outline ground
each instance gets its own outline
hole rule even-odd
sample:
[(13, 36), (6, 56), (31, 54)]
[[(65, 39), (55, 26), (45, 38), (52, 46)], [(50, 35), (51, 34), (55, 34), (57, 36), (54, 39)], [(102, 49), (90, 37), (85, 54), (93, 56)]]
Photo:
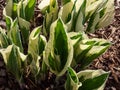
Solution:
[[(115, 14), (115, 18), (112, 24), (107, 27), (104, 28), (97, 31), (93, 34), (89, 34), (89, 35), (92, 39), (93, 37), (102, 38), (106, 39), (112, 42), (112, 44), (110, 48), (102, 55), (91, 64), (89, 68), (92, 69), (102, 69), (106, 71), (110, 71), (110, 75), (106, 85), (105, 90), (120, 90), (120, 4), (119, 0), (115, 0), (115, 10), (116, 10)], [(20, 87), (16, 80), (15, 80), (13, 76), (6, 71), (5, 65), (2, 59), (0, 57), (0, 90), (23, 90), (22, 87), (26, 87), (27, 90), (27, 84), (26, 86), (22, 86)], [(0, 0), (0, 26), (3, 28), (5, 28), (5, 20), (4, 20), (2, 12), (5, 5), (5, 0)], [(35, 10), (35, 20), (37, 23), (32, 25), (32, 27), (34, 27), (39, 25), (43, 22), (39, 22), (43, 19), (37, 8)], [(29, 85), (30, 81), (29, 80), (25, 82)], [(29, 88), (29, 90), (33, 90), (31, 89)], [(35, 87), (37, 87), (33, 85), (35, 84), (32, 85)]]

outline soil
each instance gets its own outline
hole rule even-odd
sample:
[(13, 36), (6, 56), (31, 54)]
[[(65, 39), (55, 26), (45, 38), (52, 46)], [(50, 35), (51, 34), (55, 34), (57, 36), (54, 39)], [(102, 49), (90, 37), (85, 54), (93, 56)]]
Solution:
[[(89, 68), (92, 69), (102, 69), (106, 71), (110, 71), (110, 75), (107, 81), (106, 85), (105, 90), (120, 90), (120, 0), (115, 0), (115, 17), (113, 23), (107, 27), (104, 28), (96, 31), (95, 33), (89, 35), (92, 39), (93, 37), (102, 38), (106, 39), (112, 42), (112, 44), (110, 48), (102, 55), (98, 58), (91, 64)], [(1, 57), (0, 60), (0, 90), (34, 90), (32, 89), (41, 90), (48, 90), (53, 87), (54, 83), (53, 84), (54, 78), (56, 76), (52, 75), (50, 79), (47, 79), (39, 84), (42, 86), (36, 85), (31, 81), (32, 80), (26, 79), (25, 85), (20, 85), (11, 74), (7, 72), (5, 65)], [(37, 8), (37, 6), (40, 0), (37, 0), (37, 2), (35, 10), (35, 17), (34, 21), (37, 23), (32, 23), (32, 27), (31, 28), (41, 25), (43, 20), (42, 14), (40, 12)], [(5, 1), (7, 0), (0, 0), (0, 27), (5, 28), (5, 21), (3, 17), (3, 9), (5, 6)], [(60, 90), (63, 90), (61, 87)], [(49, 75), (51, 75), (50, 72)], [(62, 84), (62, 79), (61, 82)]]

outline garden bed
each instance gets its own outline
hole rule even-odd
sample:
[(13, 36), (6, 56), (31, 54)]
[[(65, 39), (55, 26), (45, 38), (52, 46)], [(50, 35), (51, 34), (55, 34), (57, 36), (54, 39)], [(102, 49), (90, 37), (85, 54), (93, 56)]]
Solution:
[[(115, 8), (116, 12), (115, 14), (115, 18), (112, 24), (107, 27), (104, 28), (97, 31), (93, 34), (89, 34), (89, 37), (92, 38), (94, 37), (107, 39), (108, 40), (112, 42), (112, 46), (101, 56), (92, 63), (89, 68), (92, 69), (102, 69), (106, 71), (110, 71), (110, 75), (107, 82), (105, 89), (106, 90), (120, 90), (120, 2), (115, 1)], [(49, 76), (47, 76), (51, 78), (44, 81), (38, 85), (35, 85), (30, 79), (26, 78), (26, 80), (25, 84), (20, 86), (13, 76), (9, 73), (6, 70), (5, 65), (2, 59), (0, 57), (0, 90), (20, 90), (24, 89), (29, 90), (34, 90), (32, 89), (41, 90), (45, 89), (47, 90), (51, 88), (52, 90), (52, 85), (54, 85), (53, 80), (54, 82), (54, 75), (51, 76), (51, 73), (49, 73)], [(37, 8), (38, 3), (37, 5), (36, 3), (35, 14), (35, 19), (34, 19), (36, 23), (32, 23), (32, 27), (30, 28), (33, 28), (37, 26), (42, 24), (43, 20), (42, 14), (40, 12)], [(0, 25), (3, 29), (4, 28), (6, 27), (2, 12), (5, 5), (5, 0), (1, 0), (0, 3)], [(62, 79), (61, 82), (62, 84)], [(60, 90), (62, 90), (61, 88)], [(38, 1), (39, 3), (39, 0)]]

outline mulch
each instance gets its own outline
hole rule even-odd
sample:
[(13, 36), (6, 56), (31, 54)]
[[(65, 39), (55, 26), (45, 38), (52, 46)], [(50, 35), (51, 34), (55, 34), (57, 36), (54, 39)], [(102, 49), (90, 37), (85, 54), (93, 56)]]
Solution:
[[(89, 68), (92, 69), (102, 69), (106, 71), (110, 71), (110, 75), (107, 81), (106, 85), (105, 90), (120, 90), (120, 2), (119, 0), (115, 0), (115, 18), (112, 24), (107, 27), (104, 28), (96, 31), (95, 33), (88, 35), (92, 38), (96, 37), (99, 38), (103, 38), (110, 41), (112, 44), (110, 48), (102, 55), (98, 58), (91, 64)], [(19, 86), (18, 82), (15, 79), (12, 75), (8, 73), (5, 67), (5, 65), (2, 59), (0, 57), (0, 90), (23, 90), (22, 86)], [(5, 6), (5, 0), (0, 0), (0, 27), (5, 28), (5, 20), (3, 18), (3, 14), (2, 14), (4, 6)], [(35, 17), (36, 15), (35, 21), (38, 23), (34, 24), (33, 23), (33, 27), (37, 26), (43, 23), (39, 21), (42, 21), (43, 19), (43, 18), (38, 9), (36, 7), (35, 12)], [(29, 90), (31, 89), (27, 89), (27, 85), (26, 84), (26, 89)], [(32, 88), (31, 90), (34, 90)], [(39, 88), (38, 90), (40, 90)]]

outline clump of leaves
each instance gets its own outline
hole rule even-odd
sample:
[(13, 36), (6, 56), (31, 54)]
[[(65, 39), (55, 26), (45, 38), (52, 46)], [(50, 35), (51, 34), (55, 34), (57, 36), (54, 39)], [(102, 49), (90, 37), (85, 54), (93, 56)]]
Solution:
[[(57, 77), (55, 83), (59, 83), (59, 78), (66, 77), (63, 84), (63, 88), (66, 90), (91, 90), (95, 89), (99, 90), (103, 90), (105, 86), (105, 83), (108, 77), (109, 73), (102, 70), (85, 70), (92, 62), (92, 61), (98, 57), (108, 49), (110, 45), (110, 42), (106, 40), (97, 38), (89, 39), (86, 33), (90, 33), (95, 31), (95, 30), (106, 26), (110, 24), (113, 19), (114, 13), (114, 9), (113, 0), (75, 0), (61, 0), (61, 7), (58, 6), (57, 0), (42, 0), (38, 7), (43, 14), (44, 18), (43, 25), (36, 27), (32, 30), (30, 30), (30, 21), (32, 21), (33, 13), (34, 15), (35, 0), (8, 0), (7, 4), (3, 12), (6, 20), (6, 24), (7, 30), (0, 28), (0, 52), (5, 63), (8, 71), (12, 73), (20, 83), (24, 81), (24, 77), (31, 76), (35, 81), (35, 83), (44, 81), (49, 71)], [(75, 67), (79, 64), (79, 72), (75, 71)]]
[(13, 19), (13, 20), (17, 18), (20, 30), (21, 30), (23, 42), (24, 43), (28, 42), (28, 38), (30, 33), (30, 21), (33, 17), (34, 13), (34, 9), (36, 1), (37, 0), (7, 0), (7, 4), (3, 11), (4, 16), (5, 16), (7, 27), (8, 30), (10, 30), (11, 23), (12, 19)]

